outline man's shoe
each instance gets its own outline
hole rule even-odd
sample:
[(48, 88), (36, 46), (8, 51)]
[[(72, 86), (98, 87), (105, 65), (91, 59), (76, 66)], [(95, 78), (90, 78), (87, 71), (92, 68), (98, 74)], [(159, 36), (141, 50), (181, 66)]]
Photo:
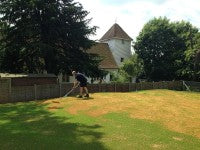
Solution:
[(83, 97), (89, 98), (89, 94), (87, 94)]
[(77, 95), (77, 98), (83, 98), (82, 95)]

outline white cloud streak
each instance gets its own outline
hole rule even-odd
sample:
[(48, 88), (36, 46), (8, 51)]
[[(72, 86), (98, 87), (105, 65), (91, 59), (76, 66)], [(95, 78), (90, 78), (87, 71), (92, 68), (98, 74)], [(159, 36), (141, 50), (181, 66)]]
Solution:
[(157, 3), (145, 0), (141, 1), (140, 0), (136, 0), (125, 3), (121, 5), (106, 5), (100, 0), (75, 0), (82, 4), (85, 10), (90, 12), (88, 18), (93, 18), (91, 24), (91, 25), (95, 25), (99, 27), (97, 31), (96, 36), (90, 37), (93, 39), (99, 39), (115, 22), (117, 17), (117, 23), (134, 39), (136, 38), (146, 22), (147, 22), (154, 17), (165, 16), (172, 21), (179, 21), (184, 20), (189, 21), (195, 26), (199, 28), (200, 26), (200, 10), (199, 12), (200, 0), (192, 0), (188, 1), (184, 0), (167, 0), (162, 3)]

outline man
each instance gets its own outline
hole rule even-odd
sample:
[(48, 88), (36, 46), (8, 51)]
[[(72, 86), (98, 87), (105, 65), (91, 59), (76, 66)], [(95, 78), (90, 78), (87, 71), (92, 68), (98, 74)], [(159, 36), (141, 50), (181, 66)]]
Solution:
[(80, 85), (80, 95), (78, 95), (78, 98), (82, 98), (83, 96), (83, 88), (85, 90), (86, 94), (84, 97), (87, 97), (88, 99), (89, 95), (87, 87), (87, 81), (86, 77), (82, 74), (80, 73), (76, 73), (76, 71), (72, 71), (72, 75), (74, 76), (76, 80), (75, 79), (73, 88), (75, 88), (79, 83)]

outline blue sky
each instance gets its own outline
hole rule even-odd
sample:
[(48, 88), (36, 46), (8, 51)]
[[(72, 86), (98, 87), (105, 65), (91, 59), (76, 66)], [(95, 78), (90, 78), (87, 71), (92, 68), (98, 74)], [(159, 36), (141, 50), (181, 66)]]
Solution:
[(86, 10), (90, 12), (88, 18), (93, 18), (91, 24), (99, 27), (95, 36), (90, 36), (93, 40), (101, 38), (106, 31), (116, 22), (134, 39), (136, 38), (146, 22), (147, 22), (154, 17), (165, 16), (172, 21), (180, 21), (182, 20), (189, 21), (196, 27), (200, 28), (200, 12), (199, 8), (200, 4), (200, 0), (75, 0), (81, 3)]

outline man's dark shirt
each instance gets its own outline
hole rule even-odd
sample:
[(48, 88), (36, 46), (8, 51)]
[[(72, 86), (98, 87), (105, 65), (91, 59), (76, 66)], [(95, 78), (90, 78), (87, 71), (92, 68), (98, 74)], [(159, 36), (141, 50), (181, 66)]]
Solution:
[(80, 83), (86, 82), (87, 82), (87, 81), (86, 77), (82, 74), (81, 73), (77, 73), (75, 77), (77, 81), (82, 82)]

